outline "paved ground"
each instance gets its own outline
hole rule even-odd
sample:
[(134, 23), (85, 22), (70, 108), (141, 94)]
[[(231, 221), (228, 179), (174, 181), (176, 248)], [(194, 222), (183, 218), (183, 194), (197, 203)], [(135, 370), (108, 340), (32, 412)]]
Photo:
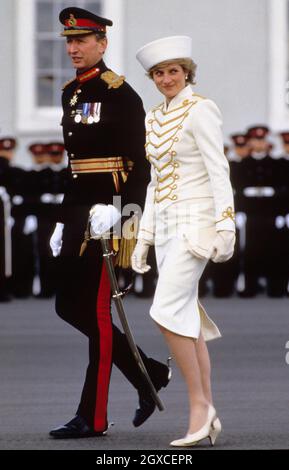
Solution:
[[(87, 351), (86, 339), (60, 320), (54, 312), (53, 301), (39, 300), (26, 300), (0, 305), (1, 314), (0, 347), (0, 449), (89, 449), (93, 450), (148, 449), (169, 449), (168, 443), (174, 438), (181, 437), (186, 429), (187, 417), (187, 404), (184, 386), (176, 369), (169, 387), (161, 394), (167, 409), (163, 412), (156, 411), (147, 423), (138, 429), (133, 428), (131, 421), (137, 401), (135, 392), (116, 369), (113, 373), (110, 397), (110, 419), (116, 423), (106, 438), (62, 441), (56, 441), (48, 438), (48, 431), (57, 425), (64, 423), (71, 418), (78, 403), (86, 366)], [(210, 344), (213, 368), (213, 385), (216, 405), (224, 428), (216, 449), (289, 449), (289, 367), (286, 363), (286, 344), (289, 339), (289, 318), (288, 299), (275, 300), (260, 297), (252, 300), (230, 299), (225, 301), (206, 297), (204, 304), (222, 331), (224, 337)], [(153, 356), (165, 360), (167, 351), (162, 339), (148, 316), (149, 301), (130, 297), (126, 302), (130, 322), (140, 345)], [(205, 441), (199, 448), (209, 448)]]

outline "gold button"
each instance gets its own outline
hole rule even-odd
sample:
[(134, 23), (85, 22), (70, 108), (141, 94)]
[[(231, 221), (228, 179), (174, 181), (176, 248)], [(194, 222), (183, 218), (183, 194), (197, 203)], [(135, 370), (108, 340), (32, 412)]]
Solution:
[(175, 174), (174, 177), (175, 180), (179, 179), (179, 175), (177, 174)]
[(80, 94), (82, 90), (80, 88), (79, 90), (78, 88), (77, 93)]
[(75, 154), (70, 154), (70, 157), (73, 158), (75, 157)]
[(179, 140), (178, 136), (177, 138), (176, 136), (173, 140), (175, 141), (173, 142), (178, 142)]
[(175, 183), (172, 187), (173, 190), (177, 189), (177, 185)]
[(74, 179), (77, 179), (78, 177), (77, 173), (76, 175), (75, 173), (73, 176)]
[(173, 157), (177, 155), (177, 152), (176, 151), (172, 151), (171, 154)]
[(73, 134), (74, 133), (70, 132), (69, 131), (68, 136), (72, 136)]
[(184, 100), (182, 104), (183, 104), (184, 107), (186, 105), (189, 104), (189, 100), (187, 99), (185, 100)]
[(177, 200), (178, 196), (177, 198), (177, 195), (175, 195), (171, 198), (174, 200)]
[(179, 166), (179, 164), (180, 163), (176, 162), (172, 165), (176, 168), (180, 167)]

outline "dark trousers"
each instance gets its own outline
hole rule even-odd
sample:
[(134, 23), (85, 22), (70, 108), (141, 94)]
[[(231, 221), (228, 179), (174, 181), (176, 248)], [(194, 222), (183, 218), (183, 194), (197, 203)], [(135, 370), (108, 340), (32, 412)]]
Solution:
[[(78, 256), (80, 241), (77, 236), (73, 236), (73, 228), (65, 226), (63, 237), (63, 245), (61, 255), (56, 261), (57, 265), (57, 280), (56, 311), (60, 317), (86, 335), (89, 340), (89, 362), (78, 412), (97, 432), (105, 429), (107, 425), (106, 416), (108, 390), (112, 360), (116, 365), (137, 390), (140, 395), (147, 393), (146, 385), (141, 372), (138, 367), (125, 336), (116, 326), (112, 325), (110, 312), (111, 296), (108, 277), (103, 260), (101, 246), (98, 241), (90, 241), (82, 257)], [(166, 383), (168, 370), (166, 365), (148, 357), (139, 349), (142, 358), (156, 389), (160, 389)]]
[(110, 309), (111, 298), (109, 281), (105, 266), (102, 259), (101, 247), (95, 243), (93, 253), (87, 253), (81, 258), (63, 257), (60, 261), (59, 275), (63, 278), (58, 278), (58, 284), (56, 300), (56, 310), (59, 316), (87, 336), (89, 341), (89, 361), (79, 406), (77, 411), (95, 431), (104, 431), (107, 427), (107, 403), (112, 361), (112, 325)]

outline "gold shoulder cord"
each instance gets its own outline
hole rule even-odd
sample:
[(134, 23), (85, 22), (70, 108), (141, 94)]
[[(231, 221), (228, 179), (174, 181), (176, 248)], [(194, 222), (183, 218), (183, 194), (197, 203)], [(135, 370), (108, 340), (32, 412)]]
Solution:
[[(133, 216), (124, 223), (122, 229), (122, 237), (120, 240), (113, 236), (112, 239), (112, 247), (116, 254), (115, 265), (125, 269), (131, 268), (131, 257), (134, 249), (136, 245), (136, 235), (138, 231), (139, 221), (137, 215)], [(83, 256), (88, 244), (89, 240), (94, 239), (94, 238), (90, 236), (90, 219), (88, 221), (84, 236), (84, 239), (81, 245), (79, 256)]]
[(107, 71), (103, 73), (102, 73), (100, 77), (100, 78), (108, 84), (108, 89), (114, 88), (115, 89), (119, 88), (124, 82), (125, 80), (125, 76), (121, 75), (122, 76), (117, 75), (115, 72), (111, 71)]

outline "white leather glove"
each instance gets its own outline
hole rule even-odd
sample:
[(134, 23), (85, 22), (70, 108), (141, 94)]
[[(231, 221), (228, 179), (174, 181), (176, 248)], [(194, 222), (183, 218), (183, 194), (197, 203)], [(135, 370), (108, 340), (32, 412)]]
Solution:
[(37, 219), (34, 215), (30, 215), (25, 218), (25, 224), (24, 222), (23, 233), (26, 235), (28, 235), (36, 231), (38, 227), (38, 224)]
[(64, 224), (62, 223), (57, 223), (55, 227), (54, 231), (50, 239), (50, 246), (54, 257), (60, 256), (59, 255), (61, 250), (62, 244), (62, 237)]
[(211, 260), (216, 263), (220, 263), (224, 262), (228, 260), (232, 257), (234, 252), (235, 238), (235, 233), (231, 231), (225, 230), (217, 233), (217, 234), (213, 243), (213, 247), (212, 251)]
[(107, 205), (97, 204), (92, 207), (90, 211), (91, 233), (91, 238), (99, 238), (105, 233), (120, 220), (121, 214), (118, 209), (112, 205)]
[(147, 272), (151, 269), (151, 266), (150, 266), (146, 263), (149, 249), (152, 243), (147, 240), (143, 239), (138, 239), (137, 243), (131, 257), (131, 263), (132, 269), (136, 272), (140, 274), (143, 274)]

